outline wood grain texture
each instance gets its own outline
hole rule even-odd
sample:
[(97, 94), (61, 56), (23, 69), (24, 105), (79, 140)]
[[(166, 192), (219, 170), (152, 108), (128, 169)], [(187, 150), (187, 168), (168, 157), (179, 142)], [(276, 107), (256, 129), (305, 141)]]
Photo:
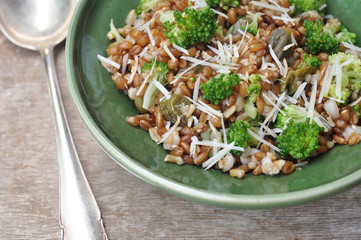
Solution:
[[(284, 209), (251, 211), (216, 208), (191, 202), (172, 196), (157, 189), (130, 174), (119, 166), (104, 153), (86, 130), (75, 109), (67, 86), (65, 70), (64, 43), (55, 49), (57, 68), (65, 106), (70, 125), (81, 161), (102, 213), (109, 239), (304, 239), (361, 239), (361, 186), (333, 197), (306, 205)], [(14, 46), (0, 34), (0, 192), (0, 239), (16, 240), (21, 239), (59, 239), (58, 214), (58, 182), (55, 140), (52, 115), (47, 89), (46, 76), (39, 54)]]

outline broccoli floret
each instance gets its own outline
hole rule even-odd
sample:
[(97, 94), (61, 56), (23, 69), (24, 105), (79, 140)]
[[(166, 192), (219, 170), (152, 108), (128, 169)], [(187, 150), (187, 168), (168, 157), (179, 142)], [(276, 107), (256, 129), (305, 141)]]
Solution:
[(219, 75), (219, 77), (212, 78), (212, 79), (205, 83), (200, 86), (200, 90), (204, 91), (203, 98), (210, 101), (215, 104), (219, 104), (220, 100), (224, 99), (232, 95), (233, 93), (233, 87), (237, 85), (240, 81), (238, 74), (234, 73), (229, 75), (223, 74)]
[[(337, 63), (340, 64), (349, 63), (341, 68), (342, 73), (341, 92), (341, 99), (345, 105), (348, 101), (351, 94), (350, 82), (352, 86), (352, 89), (361, 90), (361, 60), (357, 57), (351, 54), (347, 54), (340, 52), (341, 53), (334, 54), (329, 57), (329, 61), (332, 65)], [(331, 83), (330, 88), (328, 95), (334, 98), (339, 98), (336, 93), (336, 79), (333, 79)]]
[(330, 97), (341, 100), (343, 104), (347, 104), (351, 95), (351, 91), (347, 85), (342, 84), (341, 91), (341, 97), (337, 96), (336, 91), (336, 82), (334, 79), (330, 85), (328, 95)]
[(263, 13), (258, 13), (254, 14), (252, 21), (248, 26), (248, 27), (246, 25), (241, 25), (240, 28), (242, 31), (245, 31), (247, 27), (247, 32), (252, 33), (250, 34), (256, 35), (258, 31), (258, 21), (259, 19), (262, 14)]
[(181, 47), (186, 48), (189, 46), (199, 42), (209, 42), (216, 31), (218, 27), (215, 16), (215, 14), (208, 6), (201, 10), (186, 8), (184, 12), (178, 11), (173, 12), (174, 21), (168, 21), (164, 22), (163, 26), (166, 36), (170, 42), (178, 45)]
[(329, 33), (332, 37), (337, 39), (339, 43), (345, 42), (349, 42), (350, 40), (354, 45), (356, 42), (356, 37), (357, 37), (355, 33), (349, 32), (347, 28), (343, 25), (339, 19), (329, 19), (323, 29), (325, 33)]
[(172, 10), (168, 10), (170, 11), (166, 11), (162, 13), (159, 17), (159, 21), (163, 24), (168, 21), (173, 22), (174, 20), (174, 11)]
[(359, 104), (356, 104), (352, 109), (352, 111), (356, 113), (359, 119), (360, 117), (361, 119), (361, 114), (360, 109), (361, 109)]
[(239, 1), (237, 0), (206, 0), (207, 4), (211, 7), (221, 7), (225, 10), (228, 10), (230, 6), (231, 7), (236, 7), (240, 5)]
[(313, 10), (319, 11), (319, 9), (322, 5), (326, 3), (326, 0), (288, 0), (294, 8), (295, 9), (294, 12), (297, 13), (301, 13)]
[(254, 127), (260, 127), (264, 120), (264, 116), (261, 114), (257, 112), (257, 113), (256, 117), (252, 119), (253, 118), (246, 119), (247, 122), (250, 123), (251, 126)]
[(258, 97), (261, 90), (261, 81), (262, 81), (261, 77), (257, 74), (252, 74), (249, 78), (250, 84), (248, 87), (247, 93), (251, 102), (253, 103), (256, 102), (257, 98)]
[(309, 56), (305, 53), (303, 56), (303, 60), (305, 65), (308, 66), (312, 66), (318, 69), (320, 69), (321, 64), (322, 62), (317, 58), (319, 57), (315, 56), (314, 57), (311, 55)]
[(152, 10), (153, 7), (155, 3), (156, 3), (161, 0), (140, 0), (140, 2), (136, 10), (137, 15), (138, 14), (141, 14), (143, 12), (147, 12), (151, 10)]
[(332, 37), (335, 37), (338, 32), (340, 32), (341, 28), (341, 21), (338, 19), (331, 18), (333, 19), (329, 19), (325, 25), (323, 26), (323, 30), (325, 33), (329, 33)]
[(332, 35), (328, 32), (324, 32), (322, 23), (320, 20), (316, 20), (316, 23), (311, 22), (313, 21), (305, 20), (303, 24), (303, 26), (305, 29), (305, 45), (308, 49), (311, 54), (316, 55), (320, 53), (321, 52), (325, 52), (331, 54), (333, 54), (341, 51), (339, 44), (337, 39), (331, 36)]
[(306, 121), (307, 117), (307, 111), (303, 108), (299, 106), (295, 105), (287, 105), (289, 106), (283, 108), (281, 113), (280, 111), (277, 116), (277, 120), (275, 126), (277, 128), (283, 129), (287, 124), (289, 122), (292, 120), (295, 123), (301, 123)]
[[(245, 121), (239, 120), (240, 121), (235, 121), (227, 132), (227, 141), (228, 143), (235, 142), (235, 146), (245, 148), (248, 146), (254, 146), (258, 144), (258, 141), (251, 136), (249, 135), (248, 130), (249, 129), (253, 131), (256, 131), (249, 123)], [(241, 156), (242, 152), (236, 150), (232, 150), (231, 153), (237, 156)]]
[(314, 150), (319, 148), (318, 141), (318, 137), (321, 130), (322, 132), (322, 128), (315, 123), (309, 123), (309, 119), (305, 119), (307, 121), (299, 123), (294, 123), (292, 119), (290, 121), (285, 129), (280, 136), (276, 137), (276, 140), (282, 156), (290, 155), (295, 159), (299, 159), (303, 160), (310, 156), (310, 153)]
[[(149, 77), (149, 84), (145, 92), (143, 100), (143, 105), (141, 106), (145, 109), (149, 110), (154, 104), (154, 102), (159, 91), (154, 82), (157, 81), (162, 84), (165, 85), (167, 81), (166, 78), (167, 74), (169, 71), (167, 64), (156, 61), (158, 60), (153, 59), (152, 58), (151, 63), (145, 63), (143, 66), (142, 71), (146, 74), (151, 74)], [(154, 64), (154, 69), (153, 67)]]
[(349, 32), (347, 28), (343, 25), (341, 25), (341, 32), (336, 35), (338, 36), (336, 36), (340, 43), (344, 42), (348, 42), (350, 41), (354, 44), (356, 43), (356, 39), (357, 35), (355, 33), (351, 32)]

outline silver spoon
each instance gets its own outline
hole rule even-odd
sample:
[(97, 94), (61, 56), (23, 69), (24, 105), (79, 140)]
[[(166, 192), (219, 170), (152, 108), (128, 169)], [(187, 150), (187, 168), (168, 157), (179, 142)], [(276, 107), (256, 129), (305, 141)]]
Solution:
[(66, 118), (62, 102), (55, 68), (53, 52), (54, 46), (63, 41), (67, 34), (73, 11), (77, 5), (77, 0), (0, 0), (0, 28), (6, 37), (15, 44), (28, 49), (39, 51), (47, 69), (49, 91), (54, 112), (56, 136), (58, 151), (59, 181), (59, 201), (60, 215), (61, 239), (107, 239), (100, 212), (97, 204), (84, 173), (77, 154), (71, 135)]

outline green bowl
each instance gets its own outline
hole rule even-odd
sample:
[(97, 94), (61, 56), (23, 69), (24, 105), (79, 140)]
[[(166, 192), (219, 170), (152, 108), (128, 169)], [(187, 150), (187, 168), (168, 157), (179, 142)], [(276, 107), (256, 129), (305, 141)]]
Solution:
[[(257, 209), (283, 207), (306, 203), (338, 193), (354, 186), (361, 182), (361, 145), (351, 147), (347, 146), (337, 146), (329, 152), (315, 159), (301, 170), (297, 170), (290, 175), (283, 175), (272, 177), (262, 175), (256, 176), (249, 174), (243, 179), (235, 179), (224, 173), (213, 169), (206, 171), (199, 167), (186, 165), (181, 166), (163, 161), (166, 151), (152, 141), (147, 133), (139, 128), (135, 128), (127, 124), (125, 120), (127, 116), (137, 114), (137, 110), (131, 100), (115, 87), (110, 75), (101, 65), (97, 59), (97, 53), (106, 57), (106, 49), (109, 43), (106, 35), (109, 30), (109, 22), (112, 17), (116, 26), (122, 26), (129, 10), (136, 7), (138, 1), (126, 0), (119, 1), (105, 0), (81, 0), (78, 5), (73, 18), (66, 43), (66, 61), (67, 73), (71, 93), (80, 116), (90, 132), (103, 149), (120, 165), (138, 177), (162, 190), (182, 198), (203, 203), (224, 207)], [(342, 19), (347, 27), (361, 36), (361, 29), (357, 25), (361, 20), (361, 16), (358, 12), (361, 5), (361, 0), (348, 0), (346, 9), (343, 0), (328, 1), (328, 11), (335, 16)]]

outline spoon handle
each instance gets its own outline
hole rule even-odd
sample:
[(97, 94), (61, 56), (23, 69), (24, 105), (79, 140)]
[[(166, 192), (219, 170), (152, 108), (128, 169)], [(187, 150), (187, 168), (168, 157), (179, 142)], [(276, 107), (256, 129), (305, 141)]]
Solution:
[(59, 199), (61, 235), (61, 239), (67, 240), (82, 239), (107, 239), (100, 211), (85, 175), (78, 157), (68, 125), (62, 101), (54, 63), (53, 47), (42, 49), (40, 52), (46, 67), (49, 82), (48, 86), (52, 105), (54, 112), (56, 136), (56, 140), (58, 152), (59, 182)]

